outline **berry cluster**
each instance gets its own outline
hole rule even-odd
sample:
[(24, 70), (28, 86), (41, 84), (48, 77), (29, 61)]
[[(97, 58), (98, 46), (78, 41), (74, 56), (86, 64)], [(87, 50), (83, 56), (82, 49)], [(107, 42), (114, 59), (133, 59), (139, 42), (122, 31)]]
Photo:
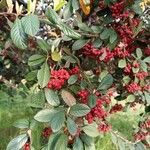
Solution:
[(66, 83), (64, 82), (68, 80), (70, 76), (67, 70), (63, 69), (58, 69), (60, 70), (52, 70), (51, 72), (51, 76), (50, 80), (48, 84), (48, 88), (56, 90), (58, 90), (62, 88), (62, 86)]
[(42, 136), (46, 138), (48, 138), (52, 133), (52, 131), (50, 127), (46, 127), (46, 129), (45, 127), (42, 133)]
[(97, 49), (90, 43), (86, 44), (82, 49), (82, 54), (83, 54), (91, 58), (99, 58), (97, 57), (101, 56), (101, 55), (103, 52), (98, 49)]
[(137, 83), (134, 82), (126, 86), (127, 90), (129, 93), (133, 93), (137, 92), (141, 90), (141, 86)]
[(77, 94), (77, 95), (80, 99), (80, 102), (85, 104), (89, 103), (88, 102), (89, 91), (85, 89), (80, 90)]
[(116, 47), (113, 51), (114, 55), (114, 57), (121, 58), (125, 58), (131, 55), (129, 53), (126, 49), (120, 47)]
[(97, 99), (97, 103), (95, 107), (91, 109), (91, 111), (85, 116), (87, 117), (85, 117), (89, 124), (93, 122), (95, 118), (96, 119), (97, 118), (101, 120), (105, 120), (105, 119), (107, 116), (107, 112), (105, 110), (103, 105), (104, 101), (101, 99)]
[(137, 78), (139, 78), (139, 80), (143, 80), (144, 78), (148, 76), (148, 73), (144, 71), (140, 71), (142, 72), (138, 72), (136, 75)]
[(98, 126), (98, 127), (99, 132), (105, 133), (109, 131), (110, 131), (111, 127), (111, 126), (105, 123), (100, 123)]
[(116, 104), (113, 106), (112, 107), (110, 111), (110, 114), (118, 112), (123, 110), (123, 106), (120, 104)]
[(72, 75), (79, 74), (80, 72), (80, 70), (78, 66), (75, 66), (75, 67), (69, 70), (69, 74)]
[(124, 11), (125, 7), (124, 1), (120, 1), (122, 2), (118, 2), (114, 4), (110, 7), (111, 13), (112, 11), (112, 16), (116, 19), (123, 19), (129, 17), (129, 12), (128, 11)]

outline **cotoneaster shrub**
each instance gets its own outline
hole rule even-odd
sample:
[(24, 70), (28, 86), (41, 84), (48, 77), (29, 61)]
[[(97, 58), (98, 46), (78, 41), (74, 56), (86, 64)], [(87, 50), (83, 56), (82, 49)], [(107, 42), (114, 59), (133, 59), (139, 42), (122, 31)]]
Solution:
[[(22, 81), (29, 89), (34, 87), (36, 89), (29, 98), (33, 99), (30, 104), (31, 108), (35, 111), (34, 119), (20, 119), (13, 125), (20, 128), (20, 134), (15, 138), (11, 140), (7, 147), (7, 150), (17, 150), (21, 149), (26, 150), (65, 150), (69, 149), (78, 150), (95, 150), (95, 138), (101, 136), (107, 132), (111, 132), (113, 144), (119, 145), (119, 149), (123, 150), (127, 149), (132, 150), (148, 149), (150, 145), (150, 119), (149, 115), (150, 107), (150, 73), (149, 75), (150, 66), (149, 19), (142, 10), (140, 5), (145, 8), (144, 2), (128, 0), (70, 0), (66, 1), (62, 0), (57, 1), (55, 0), (42, 4), (35, 1), (28, 1), (28, 9), (22, 9), (16, 2), (13, 9), (11, 1), (6, 1), (8, 6), (6, 11), (3, 13), (6, 19), (2, 20), (9, 25), (6, 30), (10, 30), (10, 38), (1, 54), (4, 60), (8, 57), (12, 56), (12, 49), (14, 49), (13, 57), (21, 58), (20, 63), (24, 65), (23, 69), (25, 74), (15, 80), (16, 83)], [(134, 140), (129, 142), (112, 129), (109, 119), (112, 114), (129, 109), (133, 109), (138, 103), (145, 110), (139, 117), (139, 127), (135, 129)], [(41, 139), (41, 146), (35, 144), (33, 133), (39, 128), (39, 122), (43, 123), (41, 127), (43, 131), (38, 135)], [(29, 91), (27, 91), (25, 97), (28, 97)]]

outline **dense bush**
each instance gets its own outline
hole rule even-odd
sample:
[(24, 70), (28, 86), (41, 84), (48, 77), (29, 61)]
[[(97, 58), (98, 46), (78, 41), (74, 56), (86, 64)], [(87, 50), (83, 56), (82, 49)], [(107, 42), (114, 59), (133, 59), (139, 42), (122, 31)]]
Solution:
[[(64, 150), (68, 149), (79, 150), (94, 150), (96, 137), (101, 137), (107, 132), (111, 133), (113, 143), (117, 145), (122, 150), (142, 150), (150, 147), (150, 119), (149, 115), (150, 109), (150, 45), (149, 41), (150, 37), (150, 19), (147, 14), (149, 10), (146, 2), (127, 0), (66, 0), (33, 1), (29, 0), (27, 4), (24, 1), (21, 6), (20, 3), (9, 0), (3, 0), (0, 4), (1, 37), (0, 46), (0, 71), (1, 75), (0, 80), (0, 101), (2, 107), (19, 109), (28, 109), (30, 114), (34, 114), (34, 118), (22, 119), (15, 122), (14, 126), (20, 129), (20, 134), (9, 142), (6, 150), (17, 150), (21, 149), (28, 150), (47, 150)], [(133, 128), (135, 133), (130, 141), (124, 138), (115, 131), (110, 123), (110, 117), (120, 111), (125, 112), (130, 109), (134, 113), (138, 107), (142, 110), (139, 116), (139, 125)], [(38, 129), (39, 132), (35, 134)]]

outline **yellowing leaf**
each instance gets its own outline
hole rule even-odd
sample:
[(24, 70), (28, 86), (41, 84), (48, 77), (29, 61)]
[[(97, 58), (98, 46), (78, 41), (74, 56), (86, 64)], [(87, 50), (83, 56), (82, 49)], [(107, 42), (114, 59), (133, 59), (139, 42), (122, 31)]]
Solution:
[(54, 53), (53, 51), (51, 55), (52, 59), (52, 60), (56, 61), (60, 61), (61, 59), (61, 53), (56, 51), (54, 51)]
[(54, 10), (57, 11), (61, 9), (66, 3), (66, 1), (64, 0), (54, 0)]
[(14, 7), (12, 0), (6, 0), (6, 1), (8, 8), (8, 12), (11, 13), (12, 13), (13, 9), (13, 5)]
[(84, 0), (79, 0), (79, 1), (81, 8), (85, 15), (89, 15), (91, 10), (91, 8), (89, 4), (87, 5)]
[(23, 7), (23, 5), (19, 6), (18, 2), (16, 0), (15, 8), (18, 15), (21, 14)]
[(31, 1), (33, 0), (28, 0), (27, 5), (28, 14), (33, 13), (34, 13), (36, 5), (36, 0)]

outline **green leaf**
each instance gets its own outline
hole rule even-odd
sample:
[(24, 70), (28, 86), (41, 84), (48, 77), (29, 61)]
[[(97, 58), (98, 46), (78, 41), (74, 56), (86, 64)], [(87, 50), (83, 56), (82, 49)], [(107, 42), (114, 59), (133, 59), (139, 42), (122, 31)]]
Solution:
[(72, 106), (76, 104), (76, 100), (73, 95), (69, 92), (65, 90), (62, 90), (61, 95), (64, 101), (68, 106)]
[(107, 74), (102, 80), (99, 86), (98, 85), (98, 90), (107, 90), (113, 83), (113, 78), (111, 74)]
[(58, 137), (58, 139), (54, 149), (52, 150), (66, 150), (67, 148), (68, 140), (68, 136), (63, 133)]
[(70, 18), (73, 12), (72, 1), (73, 0), (69, 0), (71, 1), (68, 1), (64, 9), (63, 10), (63, 18), (66, 20)]
[(94, 32), (95, 33), (101, 33), (102, 29), (102, 27), (100, 26), (92, 26), (91, 28)]
[(21, 21), (22, 20), (16, 19), (14, 24), (11, 30), (11, 38), (13, 42), (18, 48), (22, 49), (26, 49), (27, 48), (26, 41), (26, 34), (24, 33)]
[(43, 91), (42, 90), (36, 93), (34, 93), (28, 96), (27, 101), (28, 99), (28, 106), (36, 108), (43, 108), (45, 104), (45, 97)]
[(51, 47), (47, 44), (49, 43), (45, 43), (47, 42), (41, 38), (37, 38), (37, 43), (39, 47), (43, 50), (47, 52), (50, 48)]
[(21, 19), (23, 28), (24, 28), (25, 33), (31, 36), (35, 36), (39, 30), (40, 24), (40, 20), (39, 22), (38, 16), (31, 14), (26, 16)]
[(80, 138), (76, 137), (75, 141), (73, 145), (73, 150), (84, 150), (83, 143)]
[(110, 43), (114, 43), (115, 40), (116, 42), (117, 36), (117, 32), (116, 34), (115, 30), (110, 30), (110, 34), (109, 32), (110, 36)]
[(29, 120), (25, 119), (20, 119), (16, 121), (13, 125), (14, 126), (21, 129), (29, 128)]
[(137, 142), (139, 143), (135, 144), (135, 150), (146, 150), (146, 149), (143, 143), (141, 142)]
[(127, 64), (126, 61), (126, 59), (121, 59), (120, 61), (119, 59), (118, 67), (121, 68), (125, 68)]
[(72, 0), (72, 3), (73, 11), (75, 11), (79, 9), (79, 1), (77, 0)]
[(25, 77), (26, 80), (29, 81), (33, 81), (37, 76), (37, 70), (36, 70), (29, 72)]
[(41, 69), (39, 70), (37, 75), (38, 83), (41, 87), (42, 88), (43, 88), (47, 85), (50, 78), (50, 72), (49, 67), (46, 61), (41, 67)]
[(77, 132), (77, 126), (75, 122), (74, 123), (74, 119), (73, 121), (69, 116), (67, 119), (67, 128), (70, 134), (74, 136)]
[(82, 128), (83, 130), (88, 136), (92, 137), (96, 137), (100, 135), (98, 130), (97, 127), (96, 123), (92, 123), (92, 124), (85, 126)]
[(83, 104), (75, 104), (77, 105), (73, 105), (70, 109), (70, 114), (74, 116), (80, 117), (84, 116), (90, 112), (90, 109), (87, 105)]
[(141, 61), (141, 67), (143, 71), (147, 72), (147, 68), (148, 68), (147, 64), (143, 61)]
[(51, 122), (51, 127), (53, 132), (57, 132), (58, 131), (63, 127), (65, 120), (65, 112), (63, 111), (59, 111), (56, 113), (55, 114), (52, 119)]
[(94, 142), (95, 144), (95, 142), (94, 138), (89, 136), (85, 134), (81, 134), (80, 137), (81, 139), (84, 143), (85, 144), (89, 146), (93, 144)]
[(50, 122), (53, 118), (55, 114), (56, 112), (57, 114), (57, 111), (52, 109), (51, 110), (49, 109), (45, 109), (40, 111), (34, 116), (34, 119), (40, 122)]
[(150, 105), (150, 93), (146, 92), (144, 92), (144, 94), (147, 104)]
[(71, 78), (68, 79), (68, 84), (72, 85), (73, 84), (78, 80), (78, 76), (77, 75), (73, 75), (69, 77)]
[(80, 22), (78, 22), (78, 26), (82, 31), (89, 32), (93, 32), (91, 28), (89, 27), (87, 27), (89, 26), (84, 23)]
[(33, 55), (29, 58), (28, 63), (29, 66), (33, 66), (38, 65), (44, 62), (46, 58), (42, 55), (36, 54), (34, 55)]
[(28, 138), (27, 134), (22, 134), (20, 135), (15, 138), (11, 140), (7, 146), (6, 150), (20, 150), (25, 144), (27, 142)]
[(54, 150), (55, 146), (56, 145), (58, 140), (61, 135), (60, 133), (55, 133), (51, 135), (48, 142), (48, 148), (45, 149), (47, 150)]
[(91, 108), (95, 107), (96, 105), (96, 103), (97, 97), (93, 94), (89, 96), (88, 99), (88, 104), (90, 107)]
[(46, 11), (46, 15), (50, 22), (54, 24), (55, 25), (59, 24), (60, 20), (59, 16), (58, 15), (52, 8), (48, 7), (48, 9)]
[(102, 40), (107, 39), (109, 38), (110, 34), (110, 30), (109, 29), (105, 29), (100, 35), (100, 37)]
[(46, 99), (50, 105), (54, 106), (58, 106), (60, 103), (59, 97), (58, 96), (56, 92), (50, 89), (46, 88), (45, 91), (45, 95)]
[(60, 23), (60, 28), (66, 36), (67, 36), (74, 39), (78, 39), (82, 36), (80, 34), (75, 31), (67, 25), (63, 23)]
[(140, 48), (137, 48), (136, 50), (136, 54), (139, 60), (140, 59), (141, 59), (143, 55), (143, 54)]
[(143, 62), (148, 63), (150, 63), (150, 56), (148, 57), (146, 57), (143, 61)]
[(89, 39), (78, 39), (80, 40), (75, 41), (73, 45), (72, 46), (72, 50), (78, 50), (85, 46), (89, 41)]
[(103, 44), (102, 43), (101, 39), (98, 38), (93, 41), (93, 46), (97, 48), (101, 48), (99, 47)]

